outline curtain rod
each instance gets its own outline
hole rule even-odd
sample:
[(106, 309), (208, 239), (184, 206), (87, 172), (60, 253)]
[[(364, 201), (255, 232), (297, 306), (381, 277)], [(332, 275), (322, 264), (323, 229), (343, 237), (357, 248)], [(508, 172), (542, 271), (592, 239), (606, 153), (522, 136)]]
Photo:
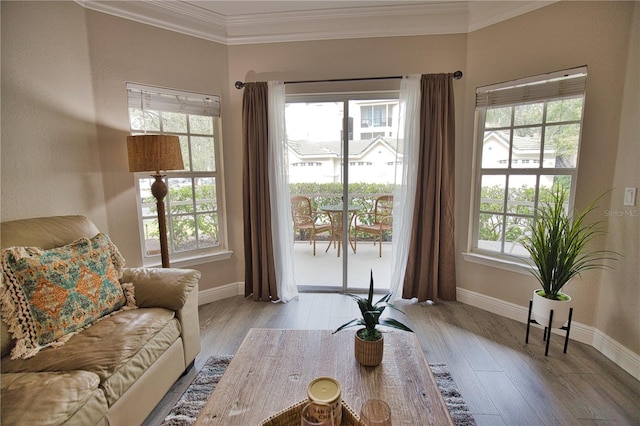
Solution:
[[(315, 80), (284, 81), (284, 84), (316, 83), (335, 82), (363, 81), (372, 80), (400, 79), (405, 76), (386, 76), (384, 77), (374, 77), (352, 78), (333, 79)], [(462, 71), (458, 70), (453, 73), (453, 78), (458, 80), (463, 77)], [(241, 89), (245, 87), (245, 83), (240, 81), (236, 81), (235, 84), (236, 89)]]

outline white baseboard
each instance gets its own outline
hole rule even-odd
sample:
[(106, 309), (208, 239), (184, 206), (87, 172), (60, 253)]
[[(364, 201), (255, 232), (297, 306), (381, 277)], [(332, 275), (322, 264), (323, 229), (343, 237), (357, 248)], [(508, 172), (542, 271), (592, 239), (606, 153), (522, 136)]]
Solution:
[(199, 291), (198, 296), (198, 304), (201, 305), (209, 303), (231, 297), (239, 295), (244, 295), (244, 282), (238, 282), (236, 283), (228, 284), (221, 286)]
[(627, 348), (600, 331), (596, 329), (593, 346), (595, 348), (618, 365), (638, 380), (640, 380), (640, 357), (636, 354)]
[[(570, 339), (592, 346), (634, 377), (640, 381), (640, 356), (595, 328), (572, 320), (570, 335)], [(456, 292), (458, 301), (523, 323), (527, 323), (528, 313), (528, 308), (458, 287)], [(553, 334), (564, 335), (565, 331), (552, 329)], [(533, 326), (540, 327), (538, 324)]]

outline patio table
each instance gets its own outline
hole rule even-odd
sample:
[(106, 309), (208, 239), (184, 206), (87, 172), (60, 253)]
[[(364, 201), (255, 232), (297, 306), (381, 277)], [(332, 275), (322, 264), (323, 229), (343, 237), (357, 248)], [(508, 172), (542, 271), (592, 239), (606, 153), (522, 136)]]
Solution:
[[(342, 215), (344, 211), (344, 204), (331, 205), (321, 206), (320, 209), (329, 215), (332, 227), (331, 236), (328, 247), (325, 251), (327, 253), (332, 243), (337, 246), (337, 256), (340, 256), (342, 240), (342, 230), (343, 224)], [(348, 236), (351, 247), (355, 254), (356, 251), (350, 236), (351, 226), (356, 214), (361, 209), (358, 206), (349, 204), (346, 209), (350, 216), (348, 222)]]

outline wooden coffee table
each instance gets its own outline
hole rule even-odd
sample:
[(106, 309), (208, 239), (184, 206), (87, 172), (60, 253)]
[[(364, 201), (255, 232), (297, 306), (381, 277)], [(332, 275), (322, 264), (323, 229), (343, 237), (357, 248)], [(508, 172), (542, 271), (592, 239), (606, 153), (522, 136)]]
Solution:
[(301, 330), (251, 329), (198, 417), (196, 425), (257, 425), (270, 416), (306, 398), (307, 384), (319, 376), (328, 376), (336, 378), (341, 386), (343, 399), (357, 414), (364, 401), (373, 398), (385, 400), (391, 406), (393, 425), (454, 425), (450, 415), (423, 353), (417, 338), (413, 333), (394, 331), (384, 332), (385, 342), (384, 357), (381, 365), (375, 368), (362, 366), (354, 359), (353, 348), (354, 330), (344, 330), (332, 336), (331, 331)]

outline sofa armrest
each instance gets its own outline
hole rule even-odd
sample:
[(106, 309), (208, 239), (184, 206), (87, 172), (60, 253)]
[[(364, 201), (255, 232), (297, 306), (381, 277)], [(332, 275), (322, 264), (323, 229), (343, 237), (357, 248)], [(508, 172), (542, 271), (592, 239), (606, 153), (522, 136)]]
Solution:
[(187, 269), (163, 268), (124, 268), (122, 279), (123, 283), (133, 283), (135, 290), (135, 296), (136, 304), (140, 307), (161, 307), (175, 311), (181, 326), (181, 334), (184, 346), (185, 368), (193, 361), (200, 350), (200, 329), (198, 311), (198, 283), (201, 275), (199, 271)]
[(185, 368), (194, 361), (201, 348), (198, 302), (198, 285), (197, 283), (189, 295), (182, 309), (177, 312), (177, 317), (181, 324), (181, 332), (184, 346)]
[(135, 288), (135, 294), (136, 304), (140, 307), (161, 307), (175, 311), (181, 310), (189, 295), (197, 284), (201, 275), (199, 271), (187, 269), (161, 268), (124, 268), (123, 275), (121, 279), (123, 283), (133, 283)]

